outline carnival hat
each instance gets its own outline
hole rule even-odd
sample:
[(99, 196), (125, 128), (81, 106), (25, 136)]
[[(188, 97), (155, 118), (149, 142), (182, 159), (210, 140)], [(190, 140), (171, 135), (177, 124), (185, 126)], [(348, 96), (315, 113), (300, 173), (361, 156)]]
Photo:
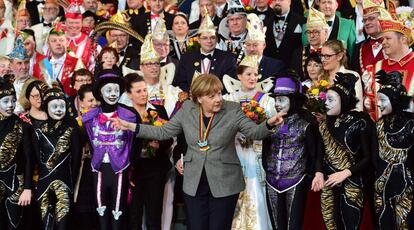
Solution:
[(165, 23), (164, 19), (161, 19), (157, 21), (152, 34), (152, 39), (155, 40), (160, 41), (164, 41), (169, 39), (167, 32)]
[(44, 93), (42, 104), (42, 110), (44, 111), (48, 111), (48, 104), (50, 101), (60, 99), (65, 100), (67, 103), (64, 92), (59, 88), (57, 88), (53, 87), (46, 90)]
[(213, 23), (210, 16), (209, 16), (207, 8), (205, 6), (205, 15), (201, 22), (200, 26), (197, 33), (199, 34), (204, 33), (216, 34), (216, 28)]
[(256, 69), (258, 69), (259, 64), (258, 61), (258, 56), (256, 55), (247, 55), (247, 57), (246, 55), (240, 63), (239, 66), (245, 66), (250, 67)]
[(151, 62), (155, 62), (160, 61), (160, 58), (158, 54), (154, 48), (152, 40), (152, 35), (149, 33), (148, 33), (145, 38), (143, 45), (141, 46), (140, 59), (140, 64)]
[(320, 27), (327, 28), (328, 26), (327, 22), (325, 18), (325, 14), (319, 11), (312, 7), (311, 9), (310, 7), (309, 14), (307, 20), (306, 25), (308, 29), (311, 28)]
[(293, 71), (288, 71), (288, 72), (276, 75), (275, 78), (275, 82), (273, 91), (274, 92), (269, 95), (273, 97), (280, 96), (290, 96), (288, 95), (298, 96), (303, 98), (307, 98), (303, 95), (302, 89), (302, 85), (300, 81), (300, 77)]
[(362, 2), (363, 12), (363, 16), (366, 16), (375, 13), (380, 13), (380, 8), (385, 9), (385, 5), (383, 0), (363, 0)]
[(114, 83), (119, 85), (120, 89), (120, 96), (124, 91), (125, 87), (125, 83), (122, 77), (121, 72), (119, 69), (105, 69), (100, 72), (96, 74), (96, 82), (94, 83), (93, 92), (94, 97), (98, 100), (102, 102), (103, 100), (102, 96), (101, 95), (101, 88), (105, 85), (109, 83)]
[[(412, 21), (412, 17), (411, 16), (405, 19), (403, 18), (399, 19), (397, 15), (396, 9), (394, 4), (390, 1), (389, 3), (389, 7), (388, 11), (382, 8), (379, 8), (380, 16), (379, 20), (382, 32), (386, 32), (391, 31), (398, 32), (402, 34), (407, 37), (410, 41), (411, 43), (413, 40), (412, 29), (411, 29), (413, 24)], [(402, 14), (400, 15), (404, 15), (406, 14)]]
[(247, 15), (247, 12), (244, 6), (240, 0), (230, 0), (230, 2), (228, 4), (228, 8), (226, 12), (227, 16), (236, 14), (240, 14)]
[(19, 35), (16, 39), (14, 46), (14, 47), (11, 53), (6, 56), (11, 59), (25, 60), (31, 58), (28, 56), (23, 44), (24, 40), (24, 37), (21, 35)]
[(263, 26), (263, 23), (257, 15), (253, 13), (247, 15), (247, 27), (246, 25), (248, 32), (245, 41), (261, 41), (265, 42), (266, 34), (265, 36), (266, 30), (267, 28)]
[(136, 31), (131, 28), (131, 26), (130, 21), (129, 23), (130, 17), (124, 12), (122, 12), (118, 10), (119, 11), (108, 20), (110, 21), (106, 21), (98, 24), (95, 28), (93, 36), (96, 34), (100, 34), (107, 31), (112, 30), (119, 30), (124, 32), (135, 38), (140, 41), (143, 42), (144, 40)]
[(401, 72), (397, 71), (393, 71), (388, 73), (383, 70), (379, 70), (375, 75), (377, 81), (381, 86), (378, 92), (384, 94), (388, 96), (392, 105), (392, 109), (397, 112), (402, 111), (408, 108), (411, 100), (411, 97), (407, 95), (407, 91), (402, 82), (403, 80), (403, 76)]

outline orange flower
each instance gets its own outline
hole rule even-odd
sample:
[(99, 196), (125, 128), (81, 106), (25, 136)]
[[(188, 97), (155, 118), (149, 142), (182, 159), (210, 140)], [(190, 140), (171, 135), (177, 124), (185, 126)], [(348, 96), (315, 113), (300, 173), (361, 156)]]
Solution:
[(254, 100), (253, 99), (250, 103), (252, 107), (254, 107), (258, 106), (258, 102)]
[(252, 118), (253, 118), (255, 114), (253, 113), (255, 112), (248, 111), (246, 114), (247, 117)]
[(150, 111), (150, 115), (153, 119), (154, 118), (158, 116), (158, 114), (155, 110), (151, 110), (153, 111)]

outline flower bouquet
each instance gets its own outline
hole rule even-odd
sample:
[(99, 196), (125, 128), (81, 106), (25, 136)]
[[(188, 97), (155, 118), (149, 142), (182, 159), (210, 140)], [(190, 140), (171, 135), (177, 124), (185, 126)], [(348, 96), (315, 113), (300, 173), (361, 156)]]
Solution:
[(186, 51), (189, 52), (195, 51), (196, 50), (200, 48), (201, 46), (198, 40), (198, 36), (189, 38), (188, 43), (186, 47)]
[(326, 80), (320, 80), (317, 84), (312, 86), (308, 91), (307, 93), (308, 99), (305, 105), (306, 108), (311, 112), (315, 112), (319, 113), (326, 114), (325, 104), (326, 98), (326, 92), (328, 91), (329, 87), (329, 82)]
[[(264, 108), (260, 107), (258, 102), (254, 100), (249, 101), (251, 102), (243, 103), (242, 106), (242, 110), (246, 115), (249, 118), (257, 124), (259, 124), (266, 120), (267, 117)], [(253, 144), (253, 140), (249, 139), (242, 135), (238, 139), (240, 143), (243, 148), (247, 148)]]
[[(154, 110), (151, 110), (148, 115), (142, 119), (142, 123), (150, 125), (159, 127), (166, 123), (167, 121), (159, 117), (158, 113)], [(154, 142), (154, 140), (144, 140), (142, 153), (142, 157), (145, 158), (150, 158), (155, 156), (156, 150), (159, 149), (154, 147), (149, 143)]]

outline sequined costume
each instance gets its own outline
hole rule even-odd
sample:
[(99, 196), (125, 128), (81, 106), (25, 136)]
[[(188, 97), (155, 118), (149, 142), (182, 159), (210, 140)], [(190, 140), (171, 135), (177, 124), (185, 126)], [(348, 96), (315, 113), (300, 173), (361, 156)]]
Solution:
[(413, 169), (414, 150), (413, 146), (414, 142), (414, 120), (412, 116), (406, 113), (388, 115), (380, 119), (377, 124), (377, 128), (379, 145), (379, 155), (376, 160), (376, 164), (375, 199), (376, 212), (379, 229), (409, 229), (408, 224), (408, 220), (414, 218), (413, 211), (413, 192), (414, 186), (412, 177)]
[[(295, 113), (287, 116), (284, 120), (284, 124), (280, 130), (264, 141), (263, 154), (263, 165), (266, 172), (267, 194), (268, 204), (274, 229), (301, 229), (304, 217), (308, 183), (315, 173), (321, 170), (320, 163), (321, 158), (320, 153), (321, 144), (320, 135), (317, 128), (314, 123), (307, 121), (302, 114)], [(301, 113), (308, 115), (306, 111), (301, 111)]]
[(1, 229), (15, 229), (20, 226), (23, 212), (23, 208), (17, 204), (20, 196), (24, 189), (31, 189), (32, 183), (32, 165), (30, 153), (31, 145), (30, 147), (29, 127), (27, 126), (15, 115), (8, 117), (0, 114), (0, 206), (0, 218), (7, 221), (4, 223), (0, 222)]
[[(271, 225), (266, 203), (265, 182), (265, 173), (262, 166), (262, 140), (248, 140), (243, 134), (239, 133), (236, 135), (235, 142), (236, 150), (242, 167), (246, 185), (245, 189), (239, 197), (232, 225), (232, 230), (245, 229), (266, 230), (272, 227)], [(226, 100), (238, 102), (243, 106), (244, 103), (248, 103), (252, 100), (257, 101), (261, 107), (265, 110), (268, 117), (274, 114), (274, 99), (270, 97), (266, 94), (256, 90), (246, 92), (239, 90), (222, 97)]]
[(370, 143), (370, 121), (368, 115), (360, 112), (352, 111), (347, 113), (336, 116), (328, 116), (326, 121), (324, 121), (320, 124), (319, 129), (323, 139), (325, 152), (322, 163), (323, 172), (325, 176), (347, 169), (349, 169), (352, 175), (339, 184), (333, 187), (324, 187), (321, 193), (321, 201), (322, 215), (327, 229), (357, 229), (361, 220), (362, 210), (364, 199), (363, 195), (362, 172), (369, 162), (370, 151), (368, 143)]
[[(94, 186), (96, 190), (97, 207), (96, 209), (99, 215), (100, 226), (105, 229), (112, 224), (112, 229), (121, 229), (122, 224), (118, 221), (122, 214), (125, 207), (126, 197), (126, 189), (127, 175), (126, 170), (130, 163), (129, 157), (131, 146), (133, 139), (133, 133), (129, 131), (116, 130), (110, 126), (110, 120), (102, 118), (108, 116), (104, 114), (101, 106), (91, 110), (82, 116), (82, 121), (87, 132), (92, 148), (92, 157), (91, 164), (93, 172)], [(112, 117), (119, 117), (130, 122), (135, 121), (135, 114), (131, 111), (118, 105), (115, 110), (110, 113)]]

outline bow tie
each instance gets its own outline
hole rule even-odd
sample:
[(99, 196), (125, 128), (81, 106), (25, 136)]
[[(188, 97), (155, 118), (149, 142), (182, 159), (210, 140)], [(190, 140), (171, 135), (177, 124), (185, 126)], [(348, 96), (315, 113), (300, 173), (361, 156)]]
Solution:
[(128, 9), (128, 14), (133, 15), (133, 14), (138, 15), (139, 14), (139, 10), (137, 9)]
[(210, 60), (212, 60), (212, 55), (211, 54), (207, 55), (201, 54), (201, 59), (204, 60), (206, 58)]
[(160, 16), (160, 14), (151, 14), (151, 20), (154, 19), (158, 19)]
[(52, 24), (51, 23), (47, 23), (43, 22), (43, 26), (46, 27), (52, 27)]
[(286, 17), (284, 16), (275, 16), (275, 21), (285, 21)]
[(241, 39), (241, 37), (235, 36), (231, 36), (230, 34), (230, 39), (232, 40), (236, 40), (237, 41)]
[(374, 41), (376, 42), (372, 44), (372, 48), (374, 49), (378, 49), (380, 47), (381, 43), (377, 41)]
[(310, 48), (310, 53), (312, 53), (316, 52), (320, 54), (321, 52), (321, 48), (313, 49), (315, 48)]
[(331, 27), (333, 23), (333, 21), (327, 21), (327, 24)]
[(100, 113), (99, 116), (99, 122), (100, 124), (104, 124), (109, 121), (111, 121), (108, 119), (113, 118), (118, 118), (118, 113), (116, 112), (114, 112), (112, 116), (108, 118), (105, 114)]
[(123, 50), (119, 52), (119, 56), (125, 56), (125, 51)]
[(50, 62), (51, 65), (63, 65), (65, 60), (63, 59), (51, 59)]

